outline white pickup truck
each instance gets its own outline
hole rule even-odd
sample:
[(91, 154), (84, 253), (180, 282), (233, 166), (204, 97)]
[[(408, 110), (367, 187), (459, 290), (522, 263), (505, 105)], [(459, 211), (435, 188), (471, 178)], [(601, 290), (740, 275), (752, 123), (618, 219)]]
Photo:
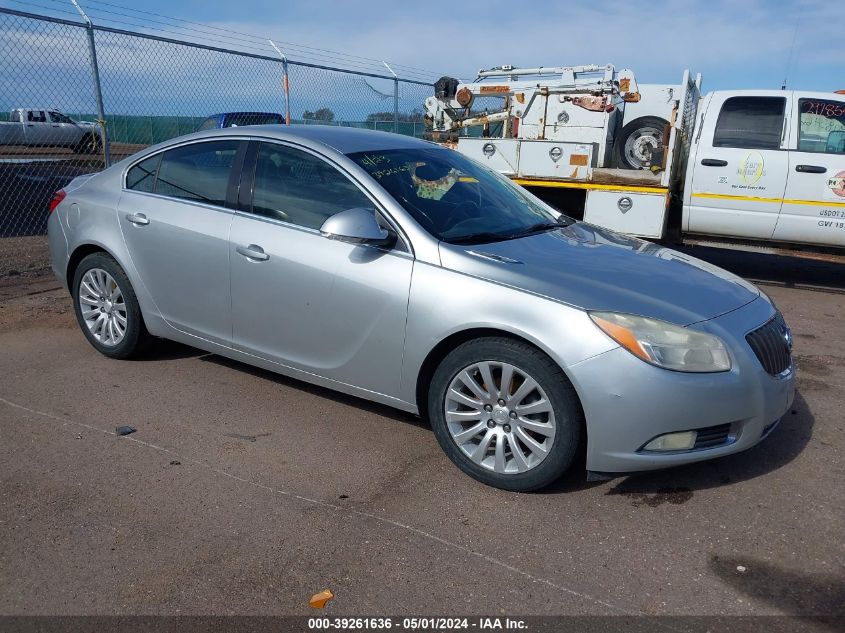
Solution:
[[(700, 76), (693, 78), (687, 70), (679, 86), (638, 86), (623, 71), (607, 76), (614, 80), (600, 98), (577, 95), (578, 85), (564, 74), (563, 88), (546, 77), (532, 86), (509, 68), (493, 73), (495, 85), (484, 79), (453, 87), (454, 95), (426, 101), (436, 129), (456, 129), (481, 119), (491, 130), (485, 137), (459, 137), (455, 148), (507, 175), (567, 213), (605, 227), (646, 238), (838, 260), (845, 254), (845, 94), (771, 90), (730, 90), (700, 95)], [(462, 88), (475, 95), (499, 97), (505, 108), (446, 126), (437, 119), (441, 112), (461, 114), (458, 106), (473, 101)], [(647, 94), (659, 96), (654, 114), (642, 108)], [(640, 126), (646, 131), (626, 136), (625, 131)], [(632, 169), (641, 153), (645, 169)], [(498, 132), (487, 121), (504, 121)]]
[(18, 108), (11, 110), (8, 122), (0, 122), (0, 146), (61, 147), (68, 147), (79, 153), (98, 153), (102, 145), (99, 126), (94, 123), (76, 121), (54, 109)]

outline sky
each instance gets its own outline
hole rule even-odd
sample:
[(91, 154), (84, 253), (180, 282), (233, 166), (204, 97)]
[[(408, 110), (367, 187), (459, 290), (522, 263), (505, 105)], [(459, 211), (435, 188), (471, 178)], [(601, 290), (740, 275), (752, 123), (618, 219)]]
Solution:
[[(250, 34), (425, 69), (432, 75), (447, 74), (470, 80), (478, 69), (504, 64), (530, 67), (610, 63), (633, 69), (641, 83), (678, 83), (685, 67), (703, 74), (704, 89), (741, 88), (779, 88), (788, 72), (788, 87), (827, 91), (845, 88), (845, 18), (830, 0), (785, 1), (777, 0), (645, 0), (576, 2), (521, 0), (448, 1), (432, 0), (360, 0), (356, 2), (336, 0), (181, 0), (150, 0), (133, 5), (125, 0), (110, 0), (114, 3)], [(79, 0), (95, 14), (98, 8), (119, 11), (115, 7)]]
[[(506, 64), (525, 67), (607, 64), (633, 69), (639, 83), (679, 83), (685, 68), (703, 75), (703, 91), (736, 88), (780, 88), (786, 77), (789, 88), (825, 91), (845, 89), (845, 22), (828, 1), (734, 0), (593, 0), (589, 2), (488, 0), (481, 1), (323, 0), (143, 0), (78, 0), (97, 24), (277, 57), (266, 38), (272, 38), (290, 59), (390, 75), (381, 60), (387, 60), (398, 76), (430, 83), (443, 74), (471, 81), (479, 69)], [(197, 116), (224, 109), (279, 109), (280, 84), (278, 64), (171, 48), (136, 38), (97, 34), (98, 55), (108, 112), (128, 114)], [(0, 52), (7, 63), (0, 70), (0, 100), (4, 109), (37, 102), (73, 112), (92, 112), (86, 43), (83, 30), (6, 18)], [(328, 104), (342, 119), (363, 120), (368, 113), (392, 110), (392, 82), (292, 67), (293, 116)], [(69, 0), (0, 0), (0, 6), (80, 21)], [(407, 112), (420, 107), (431, 88), (402, 84), (399, 109)]]

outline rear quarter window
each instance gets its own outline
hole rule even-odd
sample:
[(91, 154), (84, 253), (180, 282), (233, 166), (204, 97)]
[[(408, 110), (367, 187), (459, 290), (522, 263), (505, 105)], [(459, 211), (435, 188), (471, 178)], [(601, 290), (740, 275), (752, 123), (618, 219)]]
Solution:
[(195, 201), (221, 206), (225, 206), (226, 192), (229, 178), (239, 142), (235, 140), (221, 140), (190, 144), (164, 152), (159, 167), (155, 187), (155, 193), (175, 198)]
[(126, 177), (126, 188), (136, 191), (145, 192), (153, 192), (158, 168), (161, 160), (162, 154), (157, 154), (138, 163), (129, 170)]

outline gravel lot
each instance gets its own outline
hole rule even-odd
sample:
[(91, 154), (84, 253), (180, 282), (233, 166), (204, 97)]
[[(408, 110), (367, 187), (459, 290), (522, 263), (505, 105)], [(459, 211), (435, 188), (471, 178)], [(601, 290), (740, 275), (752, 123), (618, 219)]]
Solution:
[[(842, 267), (805, 268), (790, 260), (779, 273), (774, 260), (713, 253), (713, 261), (777, 283), (763, 288), (780, 305), (795, 333), (799, 389), (793, 409), (767, 440), (745, 454), (679, 469), (589, 484), (577, 472), (540, 494), (512, 494), (488, 488), (461, 474), (444, 456), (426, 423), (407, 415), (174, 344), (161, 344), (145, 361), (116, 362), (97, 355), (77, 329), (68, 298), (51, 277), (0, 276), (0, 539), (0, 614), (314, 614), (307, 599), (327, 587), (336, 596), (320, 614), (500, 614), (845, 615), (845, 513), (844, 498), (845, 294), (787, 287), (799, 283), (845, 285)], [(124, 423), (139, 429), (120, 439), (113, 430)]]
[(49, 270), (50, 258), (47, 237), (43, 235), (9, 238), (0, 238), (0, 280), (9, 277), (25, 276), (29, 277), (46, 275)]

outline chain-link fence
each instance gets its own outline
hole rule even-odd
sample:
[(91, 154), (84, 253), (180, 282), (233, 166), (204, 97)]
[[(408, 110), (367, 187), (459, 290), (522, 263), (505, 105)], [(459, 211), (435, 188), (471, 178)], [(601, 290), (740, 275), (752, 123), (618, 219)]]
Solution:
[(423, 135), (423, 102), (432, 92), (429, 84), (376, 73), (366, 73), (226, 49), (106, 27), (0, 8), (0, 196), (0, 238), (45, 234), (50, 196), (75, 176), (96, 171), (147, 146), (197, 129), (212, 114), (230, 112), (286, 113), (284, 87), (286, 68), (291, 122), (362, 127), (419, 136)]

